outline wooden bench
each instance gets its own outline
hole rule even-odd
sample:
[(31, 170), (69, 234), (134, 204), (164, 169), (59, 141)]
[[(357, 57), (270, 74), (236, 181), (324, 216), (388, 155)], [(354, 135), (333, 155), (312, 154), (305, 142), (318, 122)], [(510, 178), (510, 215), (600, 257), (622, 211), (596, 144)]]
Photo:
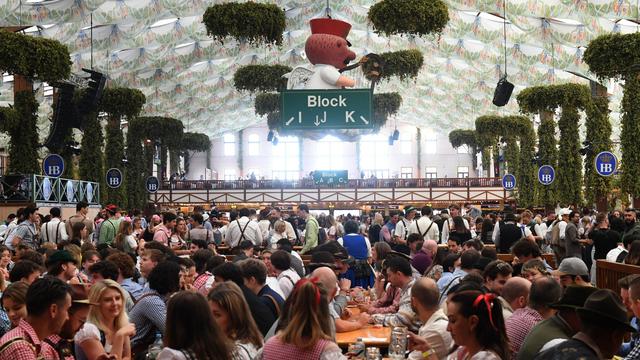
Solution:
[(621, 292), (618, 284), (618, 280), (628, 275), (635, 274), (640, 274), (640, 266), (631, 265), (612, 262), (610, 262), (603, 260), (596, 260), (596, 286), (599, 288), (609, 289), (617, 293)]

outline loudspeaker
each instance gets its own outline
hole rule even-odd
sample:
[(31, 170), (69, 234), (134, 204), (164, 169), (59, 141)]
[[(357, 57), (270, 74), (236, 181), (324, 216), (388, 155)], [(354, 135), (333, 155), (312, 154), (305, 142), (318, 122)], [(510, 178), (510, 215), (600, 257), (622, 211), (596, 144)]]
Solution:
[(495, 90), (493, 100), (493, 104), (499, 107), (505, 106), (508, 102), (515, 86), (512, 83), (508, 82), (505, 74), (499, 81)]

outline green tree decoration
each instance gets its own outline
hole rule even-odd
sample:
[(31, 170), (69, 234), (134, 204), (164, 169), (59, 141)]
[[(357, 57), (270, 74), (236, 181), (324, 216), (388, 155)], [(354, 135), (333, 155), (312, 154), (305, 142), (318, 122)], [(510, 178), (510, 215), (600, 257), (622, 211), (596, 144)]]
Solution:
[[(412, 49), (410, 50), (403, 50), (399, 51), (382, 53), (380, 55), (384, 61), (384, 69), (380, 76), (381, 79), (387, 79), (391, 77), (396, 76), (403, 80), (410, 78), (415, 79), (423, 65), (424, 59), (422, 52), (416, 49)], [(363, 68), (363, 72), (367, 73), (367, 69)]]
[(234, 38), (239, 41), (246, 41), (253, 45), (268, 44), (282, 45), (282, 35), (285, 31), (286, 19), (284, 10), (275, 4), (269, 4), (257, 3), (249, 1), (243, 3), (231, 2), (220, 4), (216, 4), (207, 8), (203, 16), (203, 21), (207, 30), (207, 34), (211, 36), (216, 40), (222, 42), (228, 37)]
[(632, 196), (634, 200), (634, 206), (640, 205), (640, 148), (640, 102), (639, 98), (640, 92), (640, 52), (640, 33), (621, 34), (617, 33), (613, 33), (600, 36), (590, 42), (584, 54), (583, 59), (591, 71), (600, 79), (607, 79), (611, 78), (624, 80), (625, 84), (621, 107), (621, 127), (620, 142), (622, 155), (620, 168), (621, 172), (620, 186), (623, 192)]
[(5, 121), (1, 124), (1, 130), (8, 133), (10, 137), (9, 144), (9, 156), (10, 160), (8, 169), (8, 173), (13, 174), (39, 174), (40, 170), (37, 159), (38, 159), (37, 150), (39, 144), (37, 126), (37, 116), (38, 104), (33, 93), (29, 91), (22, 91), (15, 94), (13, 109), (3, 108), (4, 118)]
[(97, 111), (87, 115), (81, 143), (82, 152), (80, 157), (79, 166), (80, 176), (83, 180), (98, 182), (101, 184), (101, 189), (105, 189), (105, 171), (103, 165), (103, 153), (102, 149), (104, 137), (103, 136), (102, 128), (97, 117)]
[(140, 90), (128, 88), (117, 87), (105, 89), (99, 105), (99, 109), (107, 114), (105, 154), (105, 165), (106, 169), (117, 168), (122, 171), (125, 179), (120, 187), (115, 189), (108, 187), (104, 188), (102, 194), (106, 202), (123, 206), (128, 205), (126, 188), (128, 183), (127, 168), (129, 161), (123, 162), (125, 156), (124, 145), (124, 136), (121, 127), (121, 121), (125, 119), (129, 121), (138, 116), (146, 100), (145, 96)]
[(239, 68), (234, 74), (234, 86), (239, 91), (259, 92), (276, 91), (286, 87), (287, 79), (282, 77), (285, 74), (292, 71), (292, 68), (288, 66), (278, 65), (247, 65)]
[[(587, 153), (584, 163), (585, 175), (585, 195), (588, 204), (599, 203), (604, 204), (611, 190), (611, 177), (600, 176), (596, 173), (594, 161), (597, 154), (603, 151), (612, 151), (612, 145), (611, 137), (612, 129), (609, 119), (609, 102), (606, 96), (592, 98), (593, 103), (587, 110), (586, 128), (587, 128), (585, 140), (592, 144), (592, 151)], [(609, 210), (601, 206), (602, 210)]]
[(445, 27), (449, 20), (449, 15), (447, 6), (442, 0), (383, 0), (371, 6), (368, 13), (368, 17), (376, 32), (387, 36), (399, 34), (422, 36), (434, 33), (440, 33)]
[[(538, 145), (538, 150), (540, 165), (550, 165), (556, 169), (557, 169), (558, 152), (555, 134), (555, 122), (553, 118), (553, 113), (547, 112), (543, 112), (540, 116), (541, 122), (538, 128), (538, 136), (539, 140)], [(548, 209), (554, 208), (558, 202), (557, 195), (557, 182), (554, 181), (551, 185), (543, 185), (537, 182), (537, 203), (544, 206)]]
[[(185, 171), (189, 173), (189, 169), (191, 153), (189, 152), (205, 152), (210, 153), (211, 145), (210, 139), (206, 134), (194, 132), (185, 132), (182, 137), (183, 143), (181, 147), (183, 154), (185, 166)], [(210, 166), (209, 165), (208, 159), (206, 167)]]
[(560, 131), (558, 166), (556, 170), (557, 178), (558, 199), (562, 205), (577, 205), (582, 204), (582, 187), (575, 184), (582, 184), (582, 160), (579, 153), (580, 143), (578, 128), (578, 123), (580, 119), (579, 110), (585, 110), (592, 106), (589, 88), (584, 85), (570, 83), (566, 84), (532, 87), (525, 89), (519, 93), (517, 98), (521, 111), (525, 113), (552, 112), (561, 107), (561, 115), (557, 125)]
[[(70, 57), (67, 47), (58, 41), (25, 35), (20, 33), (0, 30), (0, 71), (16, 75), (22, 75), (30, 80), (35, 79), (51, 83), (69, 77), (71, 65)], [(14, 94), (14, 111), (6, 110), (5, 115), (10, 113), (14, 114), (6, 117), (12, 121), (0, 125), (1, 129), (10, 135), (9, 151), (10, 161), (8, 173), (34, 174), (41, 173), (38, 164), (37, 150), (39, 143), (37, 128), (37, 116), (38, 104), (31, 91), (21, 91)]]
[(0, 70), (13, 74), (19, 74), (29, 78), (38, 79), (45, 82), (52, 83), (59, 80), (68, 78), (70, 73), (71, 67), (70, 55), (66, 46), (57, 41), (40, 37), (35, 37), (15, 32), (0, 30)]
[(128, 209), (143, 209), (147, 203), (148, 196), (145, 184), (146, 178), (151, 175), (145, 163), (145, 150), (143, 146), (146, 140), (142, 123), (136, 117), (129, 121), (126, 140), (126, 155), (128, 160), (127, 169), (125, 176), (126, 181), (127, 205)]
[(501, 139), (507, 142), (504, 153), (508, 170), (516, 177), (518, 190), (516, 194), (520, 206), (527, 207), (535, 205), (535, 167), (531, 164), (535, 155), (535, 134), (530, 121), (527, 117), (519, 116), (509, 116), (503, 117), (492, 115), (485, 115), (476, 119), (476, 138), (480, 147), (487, 150), (487, 158), (489, 148), (493, 149), (495, 158), (498, 158), (498, 151), (497, 142)]

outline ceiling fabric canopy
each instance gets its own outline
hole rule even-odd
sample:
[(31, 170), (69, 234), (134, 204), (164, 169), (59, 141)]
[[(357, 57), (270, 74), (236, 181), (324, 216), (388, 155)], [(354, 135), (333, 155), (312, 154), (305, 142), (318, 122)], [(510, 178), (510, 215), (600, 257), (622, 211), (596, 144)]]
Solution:
[[(308, 20), (325, 16), (325, 1), (271, 1), (286, 10), (287, 27), (281, 47), (256, 47), (229, 39), (222, 44), (208, 37), (201, 19), (206, 7), (223, 1), (184, 0), (4, 0), (0, 6), (1, 26), (36, 25), (29, 34), (59, 40), (70, 48), (73, 72), (80, 73), (82, 67), (89, 68), (91, 60), (91, 17), (93, 17), (93, 68), (109, 75), (110, 85), (139, 88), (147, 97), (144, 116), (167, 116), (181, 120), (189, 131), (199, 131), (215, 137), (232, 130), (239, 130), (258, 123), (266, 123), (266, 118), (255, 115), (252, 94), (237, 92), (233, 86), (233, 74), (241, 65), (256, 64), (307, 65), (303, 45), (310, 34)], [(423, 51), (425, 63), (417, 79), (382, 81), (375, 92), (397, 91), (403, 96), (403, 104), (396, 118), (400, 121), (445, 132), (457, 128), (473, 128), (475, 117), (493, 112), (505, 115), (518, 113), (515, 95), (525, 87), (566, 82), (588, 83), (580, 74), (593, 78), (581, 58), (589, 41), (601, 34), (612, 32), (628, 33), (638, 31), (638, 0), (508, 0), (506, 13), (508, 80), (516, 85), (511, 101), (505, 108), (496, 108), (491, 102), (495, 85), (504, 69), (502, 0), (445, 0), (449, 8), (450, 20), (442, 34), (425, 37), (377, 36), (367, 20), (368, 9), (376, 1), (364, 0), (330, 0), (331, 17), (350, 22), (353, 27), (348, 38), (359, 57), (371, 52), (379, 53), (415, 48)], [(615, 119), (623, 89), (618, 84), (608, 84), (613, 97), (611, 107)], [(362, 76), (358, 76), (361, 86), (367, 86)]]

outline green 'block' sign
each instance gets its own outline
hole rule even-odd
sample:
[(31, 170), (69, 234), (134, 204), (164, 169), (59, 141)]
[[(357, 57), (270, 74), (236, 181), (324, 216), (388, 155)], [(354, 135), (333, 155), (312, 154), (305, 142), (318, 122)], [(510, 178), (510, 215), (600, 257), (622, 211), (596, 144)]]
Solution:
[(313, 179), (315, 184), (317, 185), (346, 184), (348, 180), (348, 170), (337, 170), (331, 171), (321, 170), (317, 170), (313, 172)]
[(280, 98), (281, 130), (314, 130), (337, 129), (373, 129), (372, 112), (372, 89), (343, 89), (339, 90), (281, 90)]

